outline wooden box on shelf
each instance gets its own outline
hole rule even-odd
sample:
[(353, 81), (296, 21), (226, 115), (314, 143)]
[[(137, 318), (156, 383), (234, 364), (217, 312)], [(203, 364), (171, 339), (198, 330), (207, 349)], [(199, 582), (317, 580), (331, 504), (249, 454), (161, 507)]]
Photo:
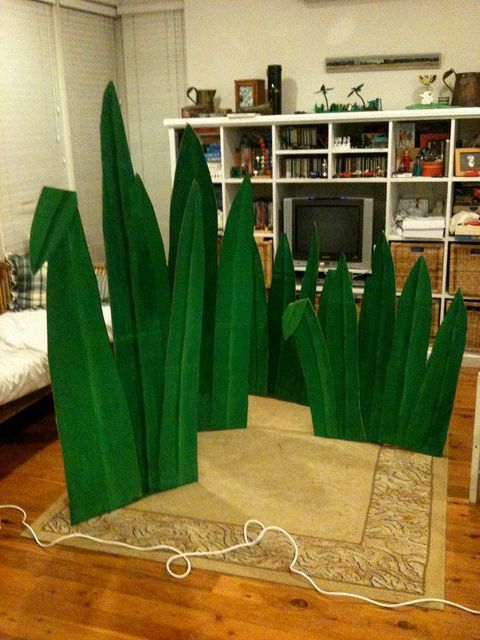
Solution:
[(391, 251), (395, 267), (397, 291), (402, 290), (406, 280), (412, 268), (419, 257), (423, 256), (430, 274), (432, 290), (432, 293), (440, 293), (442, 285), (443, 253), (444, 249), (443, 243), (429, 242), (391, 242)]
[[(467, 334), (465, 351), (471, 353), (480, 354), (480, 302), (476, 302), (467, 300), (465, 303), (467, 314)], [(451, 302), (447, 301), (447, 311)]]
[(480, 243), (459, 243), (450, 244), (449, 264), (448, 292), (452, 295), (460, 288), (464, 296), (480, 297)]

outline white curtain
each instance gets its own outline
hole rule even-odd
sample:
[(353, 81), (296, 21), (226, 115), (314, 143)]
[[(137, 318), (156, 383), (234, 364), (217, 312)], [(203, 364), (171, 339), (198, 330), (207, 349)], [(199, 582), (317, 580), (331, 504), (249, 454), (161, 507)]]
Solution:
[(139, 173), (153, 202), (166, 248), (168, 244), (168, 224), (171, 183), (168, 136), (162, 121), (166, 118), (180, 116), (181, 105), (185, 103), (186, 74), (185, 66), (184, 17), (183, 10), (163, 10), (156, 12), (123, 16), (122, 22), (129, 139), (135, 170)]
[(29, 0), (0, 0), (0, 224), (2, 231), (4, 250), (22, 252), (27, 248), (32, 217), (41, 188), (45, 185), (67, 188), (67, 174), (65, 142), (58, 91), (51, 6)]

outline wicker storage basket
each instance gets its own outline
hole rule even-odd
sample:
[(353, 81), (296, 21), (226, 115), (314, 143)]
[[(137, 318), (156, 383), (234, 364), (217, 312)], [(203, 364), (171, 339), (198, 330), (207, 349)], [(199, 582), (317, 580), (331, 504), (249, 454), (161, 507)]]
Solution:
[(448, 291), (452, 296), (457, 289), (461, 289), (464, 296), (469, 296), (480, 297), (480, 243), (476, 244), (453, 243), (450, 245)]
[(430, 338), (430, 344), (433, 342), (438, 332), (439, 327), (440, 309), (440, 301), (437, 299), (432, 299), (432, 320)]
[(427, 242), (392, 242), (390, 246), (395, 267), (396, 277), (396, 285), (397, 291), (401, 290), (412, 268), (419, 257), (423, 255), (430, 274), (432, 290), (433, 293), (440, 293), (442, 284), (443, 255), (444, 247), (443, 243)]

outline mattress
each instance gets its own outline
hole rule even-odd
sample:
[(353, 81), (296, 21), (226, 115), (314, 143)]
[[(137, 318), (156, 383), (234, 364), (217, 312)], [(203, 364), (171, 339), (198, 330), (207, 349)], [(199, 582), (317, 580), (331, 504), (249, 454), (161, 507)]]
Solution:
[[(0, 315), (0, 404), (5, 404), (44, 387), (50, 384), (50, 376), (48, 362), (47, 331), (47, 323), (46, 310), (40, 309), (5, 313)], [(110, 306), (104, 305), (102, 307), (105, 322), (110, 341), (112, 338)]]

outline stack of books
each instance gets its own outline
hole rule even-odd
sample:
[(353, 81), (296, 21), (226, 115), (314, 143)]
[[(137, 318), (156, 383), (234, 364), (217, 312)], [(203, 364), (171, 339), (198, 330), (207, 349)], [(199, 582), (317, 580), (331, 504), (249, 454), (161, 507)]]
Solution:
[(403, 219), (403, 237), (410, 238), (443, 238), (445, 227), (445, 218), (442, 216), (424, 216), (420, 217), (410, 216)]

